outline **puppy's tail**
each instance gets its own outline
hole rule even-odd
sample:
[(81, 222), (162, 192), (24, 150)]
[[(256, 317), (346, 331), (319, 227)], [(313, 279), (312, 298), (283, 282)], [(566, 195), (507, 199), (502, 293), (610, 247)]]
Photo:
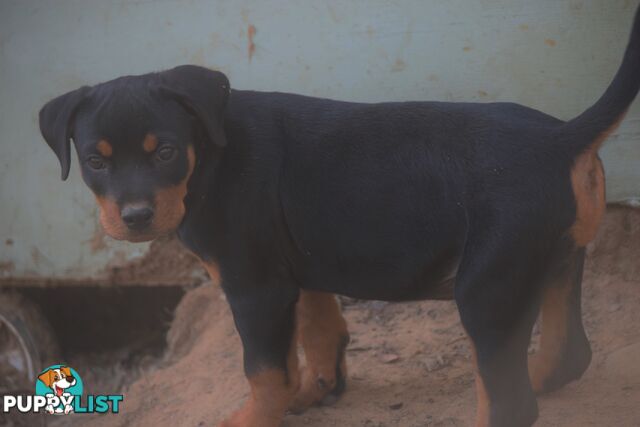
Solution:
[(577, 155), (586, 150), (593, 148), (597, 150), (599, 146), (621, 121), (630, 105), (635, 98), (640, 88), (640, 6), (636, 12), (630, 37), (622, 63), (612, 82), (598, 101), (580, 115), (561, 126), (561, 135), (567, 138), (573, 155)]

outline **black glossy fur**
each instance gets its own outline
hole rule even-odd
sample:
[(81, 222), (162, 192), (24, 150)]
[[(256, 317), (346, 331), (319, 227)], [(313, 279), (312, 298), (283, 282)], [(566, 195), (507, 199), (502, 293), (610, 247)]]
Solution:
[[(493, 426), (531, 425), (538, 413), (527, 370), (527, 347), (544, 285), (560, 274), (573, 275), (576, 284), (571, 331), (576, 334), (576, 355), (584, 354), (586, 338), (580, 321), (579, 290), (583, 251), (573, 243), (568, 231), (577, 218), (570, 174), (576, 158), (613, 124), (633, 101), (640, 83), (640, 29), (636, 22), (622, 68), (601, 100), (582, 115), (566, 123), (538, 111), (511, 103), (486, 104), (426, 102), (359, 104), (287, 94), (231, 90), (228, 94), (224, 75), (193, 66), (182, 66), (168, 72), (129, 77), (73, 92), (46, 104), (41, 114), (42, 133), (59, 157), (66, 177), (69, 162), (68, 141), (73, 136), (80, 158), (86, 150), (94, 152), (97, 139), (107, 136), (114, 145), (114, 168), (100, 177), (84, 178), (96, 194), (115, 194), (121, 205), (136, 196), (129, 189), (152, 192), (178, 182), (186, 173), (185, 153), (189, 144), (196, 149), (197, 165), (189, 183), (185, 215), (177, 230), (181, 241), (203, 260), (219, 264), (222, 282), (244, 346), (245, 370), (249, 376), (269, 366), (285, 370), (287, 354), (294, 330), (294, 308), (300, 287), (362, 298), (401, 301), (450, 296), (456, 298), (463, 323), (475, 346), (478, 364), (491, 404), (490, 421)], [(173, 169), (138, 176), (131, 152), (147, 132), (165, 134), (182, 159)], [(587, 366), (580, 366), (577, 373), (558, 372), (552, 389), (580, 376)], [(116, 99), (115, 107), (99, 109), (109, 99)], [(132, 167), (115, 168), (129, 161)]]

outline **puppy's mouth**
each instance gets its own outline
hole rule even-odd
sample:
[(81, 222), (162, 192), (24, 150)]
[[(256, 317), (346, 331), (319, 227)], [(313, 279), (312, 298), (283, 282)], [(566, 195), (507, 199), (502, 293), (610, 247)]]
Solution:
[(117, 227), (113, 227), (112, 223), (106, 224), (102, 223), (102, 227), (106, 235), (116, 240), (123, 241), (127, 241), (133, 243), (139, 243), (148, 242), (169, 234), (174, 231), (178, 227), (151, 227), (140, 230), (133, 230), (129, 229), (124, 226)]
[(169, 233), (161, 233), (150, 229), (151, 230), (145, 230), (137, 231), (129, 230), (122, 232), (113, 233), (106, 230), (106, 234), (115, 239), (115, 240), (126, 241), (134, 243), (139, 243), (148, 242), (153, 240), (163, 235)]
[(114, 227), (114, 221), (101, 222), (102, 227), (106, 234), (116, 240), (123, 241), (127, 241), (133, 243), (139, 243), (148, 242), (169, 234), (177, 229), (181, 221), (171, 221), (171, 223), (162, 223), (156, 224), (155, 221), (148, 225), (150, 226), (139, 229), (133, 229), (128, 227), (121, 221)]
[(158, 235), (157, 235), (149, 233), (134, 233), (130, 234), (122, 240), (125, 240), (134, 243), (139, 243), (151, 241), (160, 236)]

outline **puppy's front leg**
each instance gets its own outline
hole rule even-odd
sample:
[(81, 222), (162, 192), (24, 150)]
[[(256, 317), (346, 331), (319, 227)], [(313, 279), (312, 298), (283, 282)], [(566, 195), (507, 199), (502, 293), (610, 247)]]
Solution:
[(244, 355), (244, 370), (250, 385), (251, 393), (244, 405), (226, 420), (219, 424), (219, 427), (275, 427), (279, 426), (286, 410), (299, 385), (298, 363), (294, 337), (295, 324), (295, 306), (299, 291), (295, 287), (262, 285), (249, 288), (227, 290), (227, 297), (233, 313), (236, 326), (242, 340)]

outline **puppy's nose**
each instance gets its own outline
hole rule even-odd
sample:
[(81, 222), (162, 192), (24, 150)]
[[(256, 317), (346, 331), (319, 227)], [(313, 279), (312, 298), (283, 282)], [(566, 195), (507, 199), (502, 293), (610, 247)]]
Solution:
[(129, 229), (139, 231), (147, 227), (152, 221), (154, 213), (153, 209), (148, 206), (130, 205), (124, 207), (121, 211), (121, 217), (123, 221)]

